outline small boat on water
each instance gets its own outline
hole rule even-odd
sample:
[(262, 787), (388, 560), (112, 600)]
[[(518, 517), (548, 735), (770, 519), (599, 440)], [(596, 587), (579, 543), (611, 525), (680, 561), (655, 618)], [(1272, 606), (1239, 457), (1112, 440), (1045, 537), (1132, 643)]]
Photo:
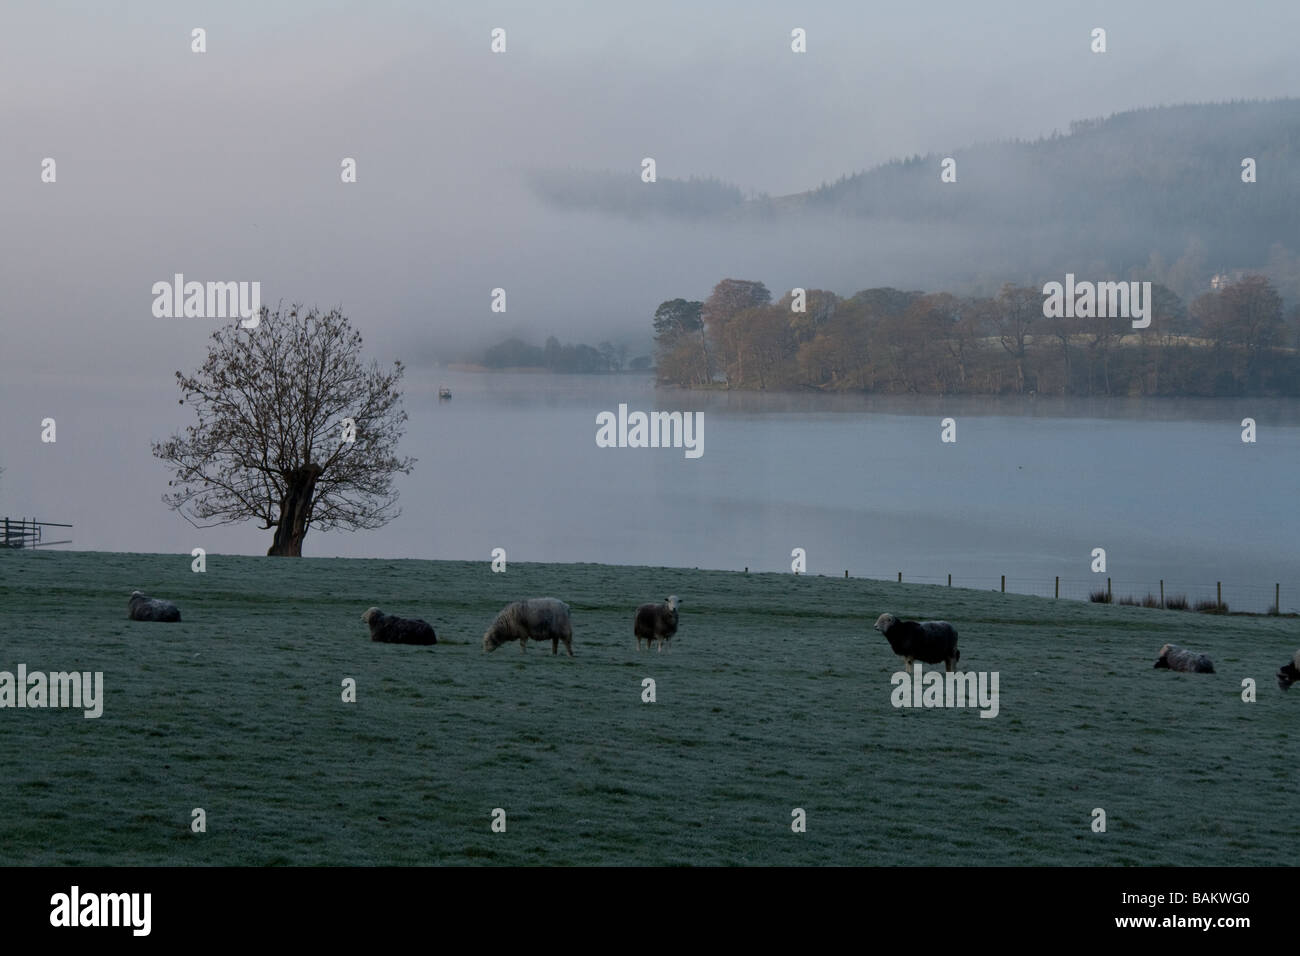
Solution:
[(450, 388), (446, 386), (440, 386), (438, 390), (438, 396), (439, 400), (447, 400), (451, 399), (452, 395)]

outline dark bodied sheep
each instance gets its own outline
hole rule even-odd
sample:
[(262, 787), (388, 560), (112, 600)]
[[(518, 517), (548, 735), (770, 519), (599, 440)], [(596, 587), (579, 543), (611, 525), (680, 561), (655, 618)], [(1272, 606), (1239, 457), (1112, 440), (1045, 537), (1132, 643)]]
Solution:
[(1154, 668), (1158, 669), (1162, 668), (1180, 672), (1209, 673), (1215, 672), (1211, 659), (1203, 653), (1198, 653), (1184, 649), (1174, 644), (1166, 644), (1161, 647), (1159, 659), (1154, 663)]
[(436, 635), (433, 627), (423, 620), (402, 618), (385, 614), (376, 607), (371, 607), (364, 612), (361, 619), (368, 625), (372, 641), (387, 643), (421, 645), (433, 645), (437, 643)]
[(535, 598), (511, 603), (502, 610), (486, 631), (483, 638), (484, 652), (494, 651), (499, 646), (510, 641), (519, 640), (521, 652), (525, 651), (528, 640), (539, 642), (552, 641), (553, 654), (558, 654), (558, 645), (562, 640), (569, 656), (573, 657), (571, 619), (568, 605), (555, 598)]
[(179, 610), (175, 604), (166, 600), (150, 598), (138, 589), (131, 593), (128, 603), (128, 619), (137, 621), (180, 622), (181, 618)]
[(660, 653), (667, 642), (671, 653), (671, 640), (677, 631), (679, 598), (671, 594), (663, 603), (646, 603), (637, 608), (634, 620), (634, 633), (637, 643), (637, 649), (641, 650), (641, 641), (645, 640), (647, 649), (657, 640)]
[(873, 627), (885, 636), (894, 652), (903, 659), (907, 672), (911, 674), (913, 661), (917, 660), (931, 664), (944, 663), (946, 671), (954, 671), (961, 654), (957, 648), (958, 633), (952, 625), (944, 621), (900, 621), (892, 614), (882, 613)]
[(1279, 688), (1285, 691), (1294, 683), (1300, 680), (1300, 651), (1297, 651), (1292, 660), (1280, 668), (1277, 673), (1277, 680)]

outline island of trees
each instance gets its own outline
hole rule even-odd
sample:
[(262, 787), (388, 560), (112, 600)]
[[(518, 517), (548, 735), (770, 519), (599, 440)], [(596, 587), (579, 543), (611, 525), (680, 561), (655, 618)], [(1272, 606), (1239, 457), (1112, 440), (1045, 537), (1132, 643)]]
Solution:
[(964, 297), (948, 293), (872, 288), (844, 298), (825, 290), (807, 290), (803, 311), (796, 311), (791, 293), (775, 302), (762, 281), (722, 279), (703, 303), (680, 298), (662, 302), (654, 316), (657, 381), (663, 385), (749, 389), (811, 389), (884, 393), (1214, 396), (1300, 396), (1300, 358), (1295, 347), (1300, 307), (1285, 315), (1282, 298), (1265, 275), (1215, 276), (1214, 286), (1187, 304), (1165, 284), (1153, 283), (1150, 327), (1136, 331), (1128, 318), (1043, 318), (1043, 288), (1008, 284), (992, 297)]
[(615, 345), (605, 340), (595, 347), (580, 343), (560, 343), (556, 337), (550, 336), (542, 347), (530, 344), (516, 337), (511, 338), (485, 349), (481, 362), (483, 367), (491, 369), (544, 369), (551, 372), (587, 374), (617, 372), (627, 367), (634, 371), (644, 371), (650, 368), (650, 356), (641, 356), (628, 361), (627, 345)]

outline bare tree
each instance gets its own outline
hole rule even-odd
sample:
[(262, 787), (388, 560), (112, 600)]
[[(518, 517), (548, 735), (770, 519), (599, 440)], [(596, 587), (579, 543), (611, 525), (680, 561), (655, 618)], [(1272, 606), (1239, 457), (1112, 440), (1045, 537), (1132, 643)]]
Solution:
[(239, 322), (214, 332), (206, 363), (190, 377), (175, 372), (184, 397), (197, 413), (199, 423), (153, 446), (153, 453), (175, 471), (164, 500), (198, 528), (256, 519), (276, 531), (267, 555), (300, 556), (308, 528), (376, 529), (397, 516), (394, 474), (410, 472), (415, 459), (397, 457), (395, 450), (407, 418), (396, 386), (405, 370), (399, 361), (389, 370), (360, 362), (361, 338), (338, 309), (323, 314), (292, 305), (287, 312), (262, 310), (259, 324), (246, 330)]

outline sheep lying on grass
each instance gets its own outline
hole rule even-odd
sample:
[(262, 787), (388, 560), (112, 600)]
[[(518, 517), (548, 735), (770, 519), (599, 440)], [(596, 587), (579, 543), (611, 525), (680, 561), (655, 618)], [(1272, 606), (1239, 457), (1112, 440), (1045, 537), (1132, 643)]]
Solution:
[(419, 645), (433, 645), (437, 643), (436, 635), (433, 627), (423, 620), (402, 618), (385, 614), (376, 607), (371, 607), (364, 612), (361, 618), (369, 627), (371, 640), (376, 642)]
[(128, 603), (128, 619), (137, 621), (180, 622), (181, 618), (179, 610), (175, 604), (169, 601), (149, 597), (139, 590), (135, 590), (131, 594)]
[(679, 598), (671, 594), (663, 603), (646, 603), (637, 608), (634, 620), (634, 632), (637, 644), (637, 650), (641, 650), (641, 641), (645, 640), (647, 649), (657, 640), (660, 653), (667, 642), (671, 653), (671, 640), (677, 631)]
[(1162, 668), (1182, 672), (1207, 673), (1214, 673), (1214, 667), (1210, 658), (1206, 655), (1184, 649), (1174, 644), (1166, 644), (1161, 647), (1159, 659), (1154, 663), (1154, 668)]
[(894, 652), (903, 659), (907, 672), (911, 673), (914, 659), (931, 664), (944, 662), (946, 671), (954, 671), (961, 654), (957, 648), (958, 634), (955, 628), (946, 621), (901, 621), (889, 613), (882, 613), (873, 627), (885, 636)]
[(1276, 676), (1279, 688), (1285, 691), (1294, 683), (1300, 680), (1300, 650), (1298, 650), (1291, 661), (1281, 667), (1278, 671)]
[(558, 644), (563, 640), (569, 657), (574, 656), (572, 648), (572, 629), (568, 604), (553, 598), (535, 598), (511, 603), (502, 610), (486, 631), (483, 638), (484, 652), (494, 651), (499, 646), (510, 641), (519, 640), (521, 652), (525, 651), (528, 640), (539, 642), (552, 641), (553, 654), (558, 654)]

